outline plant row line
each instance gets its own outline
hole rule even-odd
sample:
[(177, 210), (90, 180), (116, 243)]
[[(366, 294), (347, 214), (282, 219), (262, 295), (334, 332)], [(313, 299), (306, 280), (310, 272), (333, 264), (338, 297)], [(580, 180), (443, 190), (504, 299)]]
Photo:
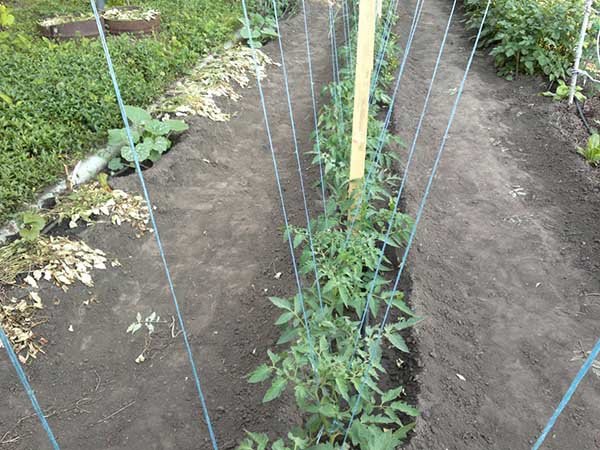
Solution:
[[(268, 351), (269, 362), (261, 365), (249, 375), (249, 383), (270, 382), (262, 402), (270, 402), (290, 391), (302, 416), (302, 423), (274, 441), (266, 434), (250, 432), (238, 450), (294, 450), (309, 449), (330, 450), (349, 447), (344, 443), (348, 426), (353, 421), (346, 437), (355, 449), (394, 450), (414, 426), (412, 419), (419, 411), (404, 401), (404, 388), (399, 386), (386, 390), (383, 386), (385, 371), (381, 357), (388, 346), (405, 353), (409, 350), (401, 332), (420, 321), (403, 300), (403, 293), (397, 292), (392, 300), (391, 283), (385, 276), (374, 280), (381, 245), (394, 210), (394, 192), (399, 180), (393, 168), (397, 155), (393, 152), (384, 152), (377, 162), (374, 157), (383, 130), (384, 145), (402, 144), (401, 140), (386, 130), (380, 116), (390, 100), (386, 93), (393, 80), (400, 50), (393, 35), (389, 38), (369, 117), (367, 148), (367, 171), (372, 168), (377, 175), (369, 186), (371, 202), (362, 202), (353, 233), (347, 234), (348, 215), (355, 212), (356, 199), (348, 194), (349, 161), (350, 157), (354, 82), (351, 67), (341, 69), (340, 82), (330, 84), (323, 89), (332, 102), (322, 107), (319, 116), (319, 151), (313, 150), (313, 164), (322, 164), (328, 197), (324, 213), (311, 221), (314, 258), (308, 243), (307, 227), (293, 226), (284, 235), (300, 253), (298, 261), (299, 272), (306, 282), (301, 293), (289, 298), (270, 297), (270, 301), (282, 311), (275, 323), (282, 329), (277, 345), (280, 350)], [(381, 330), (374, 324), (361, 327), (361, 319), (371, 287), (373, 291), (368, 315), (375, 323), (384, 305), (391, 300), (398, 320)], [(388, 245), (399, 248), (406, 242), (412, 222), (410, 216), (397, 212)], [(339, 48), (340, 60), (354, 50), (352, 35), (348, 45)], [(383, 273), (393, 271), (393, 262), (384, 257)], [(383, 38), (383, 21), (378, 26), (377, 49)], [(318, 269), (318, 279), (311, 278), (315, 271), (314, 259)], [(354, 16), (349, 30), (354, 34)]]

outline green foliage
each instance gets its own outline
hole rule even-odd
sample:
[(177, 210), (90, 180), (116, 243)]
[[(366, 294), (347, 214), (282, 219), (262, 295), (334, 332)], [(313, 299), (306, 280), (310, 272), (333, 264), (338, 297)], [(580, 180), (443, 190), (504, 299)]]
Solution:
[(26, 212), (21, 215), (19, 222), (20, 222), (19, 233), (22, 239), (26, 241), (31, 242), (37, 240), (47, 221), (40, 215), (33, 212)]
[[(183, 120), (159, 120), (154, 118), (143, 108), (127, 105), (125, 110), (130, 123), (130, 132), (138, 159), (140, 163), (148, 160), (154, 163), (171, 147), (170, 134), (176, 132), (182, 132), (188, 129), (188, 125)], [(116, 171), (128, 166), (135, 167), (135, 160), (125, 128), (109, 130), (108, 146), (120, 149), (120, 155), (109, 162), (109, 170)]]
[[(564, 80), (560, 79), (562, 80), (558, 80), (558, 85), (555, 92), (547, 91), (541, 94), (550, 97), (555, 101), (560, 101), (568, 99), (570, 91), (570, 86), (566, 84)], [(582, 86), (576, 86), (574, 95), (576, 99), (580, 101), (585, 101), (586, 97), (582, 92)]]
[[(482, 34), (481, 47), (490, 47), (500, 76), (512, 79), (517, 73), (534, 74), (544, 74), (552, 80), (565, 79), (574, 60), (574, 51), (579, 34), (584, 10), (584, 0), (565, 1), (561, 0), (493, 0)], [(488, 2), (479, 0), (464, 0), (467, 16), (467, 27), (474, 31), (479, 28), (483, 11)], [(589, 31), (586, 38), (585, 48), (592, 50), (593, 42), (599, 22), (594, 12), (591, 19), (594, 30)]]
[(6, 5), (2, 4), (0, 4), (0, 30), (7, 28), (13, 25), (15, 21), (15, 17), (12, 15), (10, 10)]
[[(273, 0), (252, 0), (247, 2), (249, 11), (250, 13), (254, 13), (264, 17), (274, 17), (273, 8)], [(298, 10), (298, 0), (275, 0), (275, 1), (279, 18), (285, 18), (295, 14)]]
[(276, 22), (274, 18), (254, 13), (249, 16), (250, 27), (248, 27), (245, 17), (239, 19), (242, 25), (240, 32), (241, 37), (246, 40), (247, 44), (255, 48), (261, 48), (264, 43), (278, 36), (276, 29)]
[[(300, 414), (305, 419), (301, 427), (294, 428), (286, 437), (271, 442), (266, 434), (248, 433), (239, 450), (303, 450), (338, 450), (356, 404), (356, 416), (349, 434), (349, 441), (355, 449), (393, 450), (400, 445), (414, 425), (410, 418), (418, 415), (418, 411), (403, 401), (404, 391), (401, 386), (385, 391), (378, 385), (385, 372), (381, 358), (386, 347), (409, 352), (402, 332), (420, 321), (403, 301), (403, 294), (397, 291), (392, 299), (392, 285), (384, 273), (392, 271), (392, 263), (384, 256), (379, 278), (373, 281), (380, 254), (380, 247), (393, 211), (397, 178), (393, 171), (395, 152), (384, 152), (378, 160), (374, 160), (378, 142), (382, 133), (381, 106), (386, 104), (385, 89), (390, 83), (395, 61), (387, 60), (374, 96), (380, 102), (370, 108), (367, 144), (367, 170), (374, 169), (371, 200), (362, 204), (352, 233), (348, 236), (348, 215), (354, 211), (355, 199), (348, 197), (348, 162), (350, 157), (353, 98), (353, 82), (350, 70), (343, 70), (344, 80), (339, 86), (330, 85), (324, 91), (332, 97), (332, 102), (322, 108), (319, 117), (321, 161), (314, 150), (313, 164), (323, 163), (328, 192), (327, 215), (323, 213), (311, 223), (312, 239), (318, 271), (317, 280), (313, 279), (315, 269), (307, 228), (293, 227), (284, 236), (300, 253), (298, 264), (300, 275), (313, 284), (306, 283), (301, 295), (289, 298), (271, 297), (270, 302), (281, 311), (275, 323), (281, 330), (277, 351), (268, 351), (269, 361), (258, 366), (248, 377), (249, 383), (269, 383), (262, 402), (276, 401), (286, 391), (293, 395)], [(389, 323), (382, 331), (378, 326), (364, 326), (357, 340), (361, 316), (371, 290), (369, 316), (377, 323), (389, 301), (398, 321)], [(389, 245), (399, 247), (405, 244), (413, 223), (410, 217), (396, 211), (394, 226), (390, 233)], [(383, 134), (384, 145), (402, 143), (386, 130)], [(307, 336), (302, 303), (307, 315), (311, 339)], [(391, 39), (388, 56), (395, 53), (395, 41)], [(323, 306), (321, 311), (317, 282), (320, 289)], [(358, 392), (364, 382), (362, 396), (358, 401)]]
[[(4, 220), (22, 204), (32, 199), (36, 191), (57, 179), (64, 171), (64, 164), (69, 164), (106, 140), (106, 130), (120, 126), (121, 119), (100, 42), (88, 39), (57, 43), (37, 37), (36, 23), (43, 18), (59, 14), (89, 13), (89, 2), (77, 2), (69, 0), (25, 0), (15, 4), (12, 14), (17, 18), (10, 31), (0, 32), (0, 53), (3, 59), (0, 74), (0, 220)], [(107, 37), (124, 101), (128, 104), (145, 107), (160, 95), (169, 84), (195, 64), (199, 58), (231, 38), (239, 25), (237, 19), (241, 13), (240, 3), (227, 0), (181, 0), (175, 9), (170, 0), (140, 0), (135, 4), (162, 11), (161, 31), (156, 37), (139, 39), (126, 35)]]
[(600, 134), (594, 133), (589, 137), (587, 145), (585, 148), (578, 147), (578, 153), (585, 158), (587, 162), (591, 165), (596, 166), (600, 163)]

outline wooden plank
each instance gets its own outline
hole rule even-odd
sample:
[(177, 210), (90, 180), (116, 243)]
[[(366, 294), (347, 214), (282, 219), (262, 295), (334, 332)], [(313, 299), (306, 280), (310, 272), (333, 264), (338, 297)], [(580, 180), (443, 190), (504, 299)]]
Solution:
[(349, 194), (356, 196), (355, 189), (360, 186), (364, 177), (365, 167), (370, 87), (374, 61), (375, 30), (376, 24), (376, 0), (361, 0), (359, 8), (359, 20), (356, 61), (353, 122), (349, 180)]

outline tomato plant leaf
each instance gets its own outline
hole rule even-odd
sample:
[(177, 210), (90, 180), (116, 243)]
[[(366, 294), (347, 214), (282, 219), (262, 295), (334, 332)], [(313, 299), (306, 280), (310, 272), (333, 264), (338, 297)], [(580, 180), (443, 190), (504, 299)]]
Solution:
[(269, 378), (270, 374), (271, 374), (272, 368), (266, 365), (267, 364), (262, 364), (249, 375), (248, 382), (251, 383), (258, 383), (263, 381)]
[(276, 377), (271, 386), (264, 395), (263, 399), (263, 403), (269, 402), (279, 397), (285, 389), (286, 385), (287, 387), (288, 379), (278, 376)]

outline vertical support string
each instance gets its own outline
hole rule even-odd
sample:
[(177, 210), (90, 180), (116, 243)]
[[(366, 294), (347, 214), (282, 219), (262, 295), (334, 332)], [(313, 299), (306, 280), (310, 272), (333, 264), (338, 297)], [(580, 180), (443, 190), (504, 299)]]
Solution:
[(419, 223), (422, 217), (431, 188), (441, 160), (453, 121), (457, 111), (459, 102), (462, 96), (466, 82), (479, 42), (490, 5), (492, 0), (488, 0), (476, 38), (454, 101), (443, 137), (435, 158), (431, 172), (421, 200), (421, 201), (402, 259), (386, 309), (384, 316), (379, 326), (376, 340), (369, 353), (369, 363), (362, 380), (355, 403), (352, 409), (351, 417), (344, 436), (343, 446), (345, 445), (349, 431), (355, 418), (370, 372), (373, 366), (374, 352), (380, 345), (381, 340), (383, 336), (383, 331), (389, 315), (408, 256), (414, 240)]
[(18, 377), (26, 392), (37, 416), (46, 433), (51, 445), (54, 450), (60, 450), (60, 448), (49, 424), (38, 402), (34, 392), (19, 361), (10, 341), (0, 324), (0, 341), (6, 350), (10, 360), (16, 372)]
[[(277, 160), (275, 154), (272, 136), (266, 106), (266, 102), (261, 82), (259, 64), (256, 54), (256, 50), (254, 46), (247, 9), (246, 0), (242, 0), (242, 4), (246, 28), (249, 36), (249, 43), (252, 50), (252, 54), (254, 63), (258, 88), (266, 131), (273, 164), (277, 188), (280, 200), (285, 227), (288, 238), (290, 235), (290, 230), (289, 221), (285, 204)], [(308, 315), (305, 308), (304, 300), (300, 278), (298, 270), (291, 236), (288, 240), (295, 280), (298, 292), (298, 299), (302, 309), (304, 325), (308, 340), (311, 365), (318, 383), (319, 378), (316, 357), (308, 320)]]
[[(319, 273), (316, 258), (313, 239), (310, 215), (306, 194), (301, 160), (292, 103), (287, 70), (283, 45), (279, 23), (276, 0), (272, 0), (275, 21), (278, 37), (278, 41), (281, 59), (281, 63), (289, 115), (296, 159), (298, 172), (307, 228), (307, 232), (313, 265), (315, 279), (320, 309), (323, 313), (323, 304), (319, 279)], [(293, 238), (288, 234), (290, 242)]]
[(129, 146), (133, 154), (135, 167), (141, 186), (146, 203), (148, 207), (149, 215), (157, 245), (175, 308), (189, 361), (192, 369), (193, 377), (212, 445), (214, 450), (218, 450), (218, 446), (207, 406), (203, 392), (197, 368), (193, 356), (188, 336), (171, 275), (153, 211), (152, 203), (149, 194), (141, 168), (139, 159), (137, 154), (124, 104), (108, 47), (104, 31), (94, 0), (90, 0), (106, 60), (124, 125)]
[(342, 137), (344, 134), (344, 122), (343, 107), (340, 89), (340, 76), (337, 46), (337, 40), (335, 26), (335, 18), (333, 9), (331, 4), (329, 3), (328, 7), (330, 31), (333, 78), (333, 92), (334, 102), (336, 105), (337, 114), (336, 115), (339, 119), (339, 123), (340, 131), (337, 133), (339, 146), (342, 147)]
[(411, 49), (413, 40), (418, 24), (424, 4), (424, 0), (417, 0), (416, 7), (411, 26), (406, 46), (396, 80), (395, 88), (391, 97), (390, 103), (378, 141), (378, 146), (370, 164), (367, 176), (364, 183), (359, 197), (353, 210), (352, 219), (347, 231), (345, 245), (347, 246), (362, 205), (366, 195), (368, 200), (368, 187), (375, 173), (375, 169), (379, 161), (379, 156), (385, 143), (385, 136), (390, 124), (392, 115), (395, 105), (395, 101), (399, 92), (404, 71), (407, 59)]
[(367, 319), (370, 305), (385, 253), (395, 221), (395, 217), (397, 212), (415, 151), (417, 142), (421, 131), (426, 113), (445, 47), (451, 24), (454, 14), (457, 0), (454, 0), (441, 43), (422, 109), (410, 148), (407, 161), (401, 182), (395, 201), (393, 210), (383, 242), (373, 279), (370, 285), (365, 306), (357, 332), (354, 343), (354, 348), (348, 364), (350, 366), (358, 348), (358, 343), (362, 329)]
[(312, 104), (316, 146), (317, 154), (319, 165), (319, 171), (321, 187), (321, 191), (325, 220), (326, 225), (327, 223), (327, 209), (326, 190), (320, 146), (320, 139), (318, 121), (318, 116), (316, 99), (313, 74), (310, 42), (306, 4), (305, 0), (302, 0), (303, 15), (304, 21), (304, 27), (306, 43), (308, 69)]

